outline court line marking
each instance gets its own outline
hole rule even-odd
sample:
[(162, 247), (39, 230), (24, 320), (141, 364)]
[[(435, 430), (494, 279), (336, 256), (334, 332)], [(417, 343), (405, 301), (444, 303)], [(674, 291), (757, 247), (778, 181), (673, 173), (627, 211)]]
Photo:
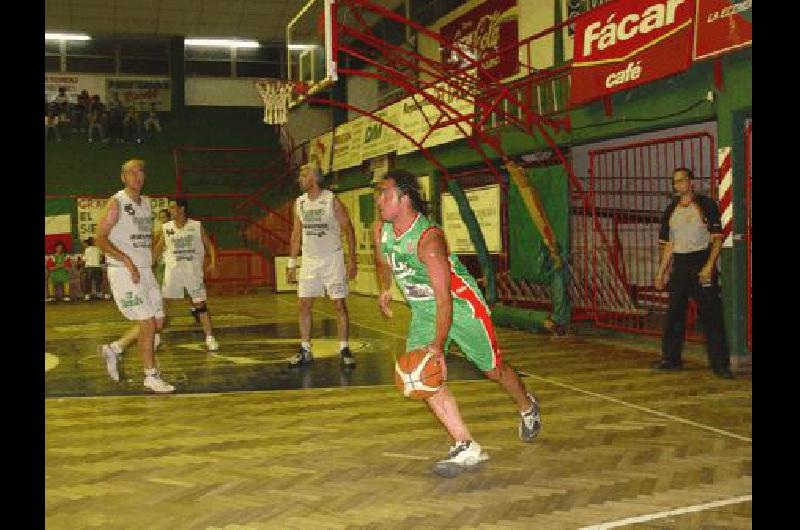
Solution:
[(399, 458), (417, 460), (426, 461), (433, 457), (427, 457), (416, 455), (411, 455), (395, 453), (387, 452), (382, 452), (381, 455), (386, 457)]
[[(534, 375), (523, 371), (518, 372), (532, 378), (557, 386), (559, 386), (580, 393), (618, 404), (670, 420), (706, 430), (729, 437), (750, 443), (752, 443), (752, 438), (744, 436), (690, 420), (624, 401), (609, 396), (586, 390), (552, 379)], [(397, 334), (360, 324), (354, 324), (367, 329), (392, 336), (397, 337)], [(315, 310), (313, 311), (329, 317), (332, 315), (323, 311)], [(288, 303), (281, 300), (282, 303)]]
[[(747, 437), (726, 431), (690, 420), (624, 401), (605, 395), (583, 389), (551, 379), (520, 371), (524, 375), (557, 386), (638, 410), (650, 414), (733, 438), (750, 443), (752, 443), (752, 438)], [(219, 393), (173, 394), (161, 394), (162, 397), (201, 397), (232, 394), (237, 393), (242, 394), (272, 392), (295, 392), (303, 389), (279, 390), (270, 390), (235, 391)], [(46, 400), (85, 399), (101, 399), (151, 397), (158, 394), (143, 393), (139, 394), (116, 396), (56, 396), (46, 397)], [(347, 389), (393, 387), (394, 385), (389, 384), (385, 385), (365, 385), (318, 389), (307, 389), (321, 391), (334, 391), (342, 389)], [(357, 323), (350, 324), (401, 339), (406, 337), (388, 331)], [(489, 380), (467, 380), (450, 383), (454, 384), (473, 383), (476, 382), (485, 383)], [(316, 309), (312, 309), (313, 312), (329, 317), (334, 317), (337, 315)], [(295, 306), (292, 303), (277, 299), (278, 303)]]
[(194, 487), (195, 484), (175, 480), (156, 477), (149, 477), (145, 479), (146, 481), (160, 484), (167, 485), (186, 487)]
[(595, 525), (580, 528), (579, 530), (604, 530), (668, 517), (676, 515), (680, 515), (693, 512), (697, 512), (718, 507), (745, 502), (752, 502), (752, 495), (744, 495), (740, 496), (721, 500), (703, 504), (690, 506), (667, 511), (658, 512)]
[(750, 443), (752, 443), (752, 438), (744, 436), (690, 420), (653, 409), (624, 401), (608, 396), (576, 387), (565, 383), (520, 371), (529, 377), (557, 386), (565, 388), (576, 392), (585, 394), (641, 411), (677, 422), (706, 430), (729, 437)]

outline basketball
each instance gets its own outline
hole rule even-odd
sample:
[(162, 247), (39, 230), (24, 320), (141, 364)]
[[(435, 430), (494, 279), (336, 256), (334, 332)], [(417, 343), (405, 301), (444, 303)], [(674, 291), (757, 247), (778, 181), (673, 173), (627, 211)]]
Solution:
[(395, 362), (395, 384), (405, 397), (419, 400), (428, 398), (437, 392), (443, 382), (441, 368), (434, 359), (434, 353), (424, 348), (404, 353)]

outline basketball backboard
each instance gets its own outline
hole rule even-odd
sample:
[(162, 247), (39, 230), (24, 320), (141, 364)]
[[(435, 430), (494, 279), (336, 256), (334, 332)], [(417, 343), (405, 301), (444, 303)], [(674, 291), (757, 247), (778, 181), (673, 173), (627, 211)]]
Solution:
[(287, 24), (288, 79), (294, 83), (301, 83), (305, 90), (295, 92), (290, 105), (292, 107), (302, 102), (306, 97), (326, 88), (336, 81), (336, 59), (333, 52), (333, 38), (332, 19), (335, 0), (309, 0)]

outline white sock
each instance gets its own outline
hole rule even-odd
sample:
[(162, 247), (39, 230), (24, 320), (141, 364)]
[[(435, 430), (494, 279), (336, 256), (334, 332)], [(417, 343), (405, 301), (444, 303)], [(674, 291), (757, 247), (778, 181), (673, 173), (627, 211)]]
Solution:
[(305, 349), (310, 351), (311, 349), (311, 342), (302, 341), (301, 343), (301, 347)]
[(340, 350), (349, 347), (349, 342), (347, 341), (340, 341)]
[(150, 376), (154, 376), (157, 375), (158, 371), (157, 368), (145, 368), (144, 371), (146, 377)]
[(109, 345), (111, 349), (114, 353), (118, 355), (122, 353), (122, 348), (119, 342), (115, 341)]

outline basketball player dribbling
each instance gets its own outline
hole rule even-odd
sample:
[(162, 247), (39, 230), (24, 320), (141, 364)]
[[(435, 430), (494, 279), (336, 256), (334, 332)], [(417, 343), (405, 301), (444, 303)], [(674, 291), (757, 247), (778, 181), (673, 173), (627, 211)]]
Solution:
[(390, 303), (392, 296), (389, 283), (393, 274), (411, 309), (412, 315), (406, 343), (406, 352), (424, 347), (433, 352), (444, 376), (444, 382), (434, 395), (426, 399), (429, 408), (446, 429), (454, 442), (446, 458), (437, 462), (432, 470), (439, 475), (452, 478), (490, 458), (473, 438), (461, 416), (455, 399), (446, 385), (447, 368), (444, 355), (451, 341), (455, 341), (467, 358), (489, 378), (497, 382), (513, 397), (520, 411), (519, 437), (524, 442), (531, 442), (541, 429), (538, 400), (526, 389), (514, 370), (502, 361), (488, 307), (475, 281), (455, 254), (449, 254), (442, 230), (431, 223), (425, 215), (425, 205), (421, 198), (416, 177), (406, 171), (392, 170), (378, 184), (377, 204), (382, 222), (377, 222), (374, 227), (375, 257), (380, 289), (379, 306), (385, 316), (391, 317)]

